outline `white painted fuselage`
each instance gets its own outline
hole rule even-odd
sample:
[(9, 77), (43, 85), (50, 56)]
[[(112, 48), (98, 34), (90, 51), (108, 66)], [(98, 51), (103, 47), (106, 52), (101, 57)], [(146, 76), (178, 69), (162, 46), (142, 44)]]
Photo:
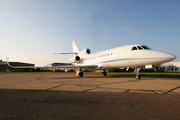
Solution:
[[(83, 56), (79, 56), (81, 57), (81, 61), (76, 63), (72, 63), (76, 66), (95, 65), (99, 66), (98, 67), (94, 69), (105, 69), (122, 68), (138, 67), (142, 66), (153, 65), (161, 64), (175, 59), (176, 58), (174, 55), (167, 53), (153, 50), (149, 49), (150, 48), (145, 49), (140, 45), (126, 45), (128, 46), (124, 46), (108, 50), (92, 54), (85, 55)], [(135, 46), (137, 49), (133, 49)], [(141, 49), (138, 49), (139, 47)], [(89, 68), (87, 69), (92, 69), (90, 68)]]

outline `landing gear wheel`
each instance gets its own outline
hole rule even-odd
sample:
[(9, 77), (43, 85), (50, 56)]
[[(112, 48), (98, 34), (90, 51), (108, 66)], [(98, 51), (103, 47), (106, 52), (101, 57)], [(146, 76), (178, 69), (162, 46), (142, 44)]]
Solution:
[(140, 75), (135, 75), (137, 76), (134, 78), (139, 79), (142, 77)]
[(101, 76), (107, 76), (107, 73), (105, 72), (100, 73), (103, 75)]
[(78, 76), (79, 74), (79, 77), (83, 77), (83, 72), (79, 72)]

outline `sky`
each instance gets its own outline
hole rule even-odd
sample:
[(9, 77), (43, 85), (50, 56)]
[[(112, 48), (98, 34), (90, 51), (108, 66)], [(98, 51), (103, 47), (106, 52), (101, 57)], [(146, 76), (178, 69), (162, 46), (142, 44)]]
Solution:
[(134, 44), (139, 44), (146, 45), (153, 49), (170, 53), (176, 55), (176, 61), (180, 61), (180, 1), (178, 0), (0, 0), (0, 59), (6, 62), (5, 55), (9, 57), (9, 61), (18, 62), (34, 63), (37, 66), (44, 66), (56, 62), (68, 62), (72, 55), (54, 55), (54, 53), (72, 52), (72, 41), (75, 40), (80, 50), (83, 50), (87, 48), (91, 49), (92, 54), (93, 53), (125, 45)]

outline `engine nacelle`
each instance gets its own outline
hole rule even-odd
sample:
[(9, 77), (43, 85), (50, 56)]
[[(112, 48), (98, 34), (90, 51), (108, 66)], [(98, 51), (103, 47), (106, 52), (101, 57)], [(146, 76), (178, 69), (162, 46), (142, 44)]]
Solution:
[(81, 60), (79, 56), (74, 56), (76, 57), (72, 57), (69, 61), (72, 63), (76, 63), (80, 61)]
[(85, 49), (81, 51), (80, 50), (79, 55), (87, 55), (91, 53), (91, 50), (89, 49)]
[(151, 65), (145, 65), (145, 68), (148, 69), (152, 69), (154, 67)]

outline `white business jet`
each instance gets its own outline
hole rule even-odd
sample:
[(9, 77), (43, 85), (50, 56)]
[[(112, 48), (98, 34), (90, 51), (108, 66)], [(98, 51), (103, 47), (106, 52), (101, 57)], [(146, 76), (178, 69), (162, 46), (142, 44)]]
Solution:
[(130, 68), (135, 68), (134, 72), (136, 72), (136, 79), (140, 79), (142, 77), (139, 75), (140, 67), (144, 66), (148, 69), (153, 67), (153, 65), (161, 64), (175, 59), (177, 57), (173, 55), (168, 53), (153, 50), (146, 46), (142, 45), (129, 45), (115, 48), (96, 53), (92, 54), (91, 53), (90, 49), (85, 49), (81, 51), (80, 52), (76, 44), (76, 40), (72, 41), (73, 52), (69, 53), (55, 53), (58, 54), (73, 54), (74, 56), (69, 61), (75, 66), (39, 66), (41, 67), (35, 66), (12, 66), (7, 62), (8, 65), (13, 68), (77, 68), (78, 70), (77, 74), (75, 74), (80, 76), (78, 77), (83, 77), (83, 71), (86, 70), (103, 70), (102, 74), (103, 76), (107, 76), (106, 70), (117, 68), (127, 68), (126, 71)]

